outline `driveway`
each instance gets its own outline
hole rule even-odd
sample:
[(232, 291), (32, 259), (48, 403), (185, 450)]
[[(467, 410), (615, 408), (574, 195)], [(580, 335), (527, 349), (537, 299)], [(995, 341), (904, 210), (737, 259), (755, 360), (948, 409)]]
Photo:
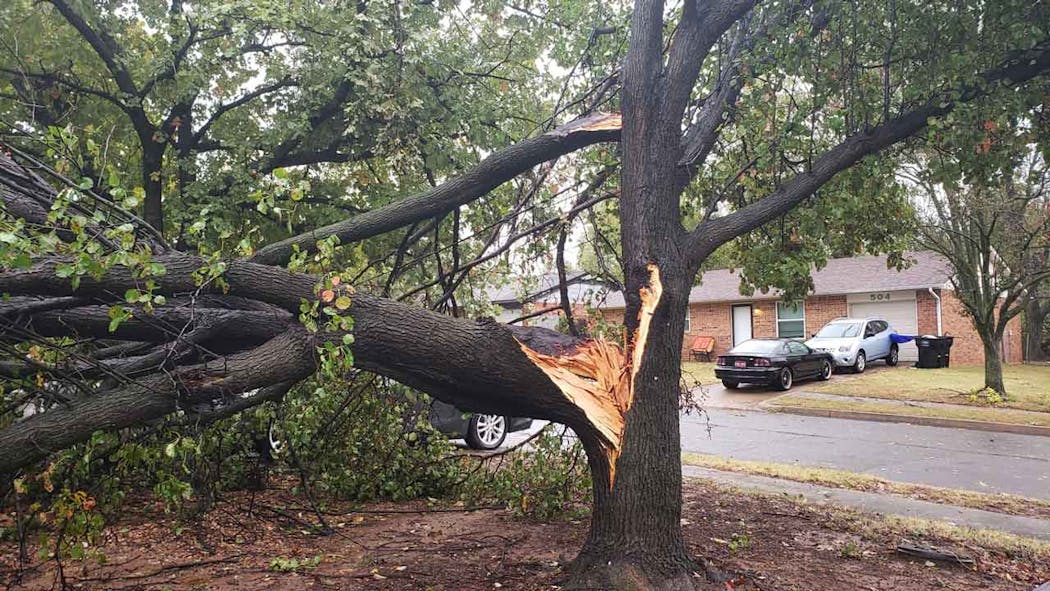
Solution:
[(683, 416), (681, 428), (682, 450), (740, 459), (827, 467), (872, 474), (892, 480), (987, 492), (1003, 492), (1050, 500), (1050, 438), (1030, 435), (1018, 435), (896, 423), (885, 423), (714, 408), (709, 408), (709, 421), (694, 415)]
[(693, 390), (701, 407), (706, 409), (713, 408), (747, 410), (756, 409), (761, 402), (780, 396), (785, 393), (772, 387), (746, 384), (735, 390), (729, 390), (717, 382), (712, 384), (706, 384)]

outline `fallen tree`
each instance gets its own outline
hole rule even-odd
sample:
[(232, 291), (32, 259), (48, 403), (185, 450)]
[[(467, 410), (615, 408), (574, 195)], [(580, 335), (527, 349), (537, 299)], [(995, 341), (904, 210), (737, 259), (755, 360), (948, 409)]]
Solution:
[[(593, 478), (594, 507), (587, 542), (570, 570), (574, 586), (605, 589), (688, 589), (702, 567), (686, 549), (681, 530), (681, 474), (678, 424), (681, 347), (689, 290), (702, 263), (720, 245), (786, 214), (851, 166), (924, 130), (930, 121), (998, 91), (1011, 91), (1050, 70), (1050, 39), (998, 57), (980, 74), (930, 82), (909, 71), (904, 81), (923, 91), (895, 100), (889, 76), (895, 57), (892, 43), (885, 51), (882, 107), (872, 114), (865, 100), (855, 105), (860, 115), (833, 133), (824, 129), (815, 103), (807, 155), (784, 152), (772, 141), (769, 162), (744, 151), (750, 163), (725, 184), (740, 191), (710, 191), (696, 227), (683, 226), (683, 193), (715, 152), (758, 70), (779, 74), (775, 32), (798, 40), (822, 39), (832, 23), (848, 21), (850, 15), (806, 2), (757, 9), (753, 0), (726, 0), (712, 4), (685, 2), (664, 53), (667, 10), (661, 1), (639, 1), (632, 16), (630, 48), (621, 72), (623, 117), (595, 115), (489, 156), (475, 168), (427, 192), (259, 249), (254, 257), (221, 261), (173, 251), (143, 224), (128, 222), (137, 235), (93, 229), (74, 213), (60, 220), (68, 226), (45, 243), (52, 253), (32, 258), (15, 253), (0, 276), (0, 291), (19, 299), (0, 310), (5, 342), (39, 342), (58, 335), (90, 340), (73, 366), (8, 353), (7, 373), (46, 374), (86, 388), (87, 393), (51, 402), (45, 411), (14, 422), (0, 431), (0, 472), (9, 474), (33, 465), (50, 453), (91, 437), (92, 432), (135, 426), (206, 402), (246, 407), (244, 394), (301, 380), (316, 371), (324, 356), (339, 356), (347, 346), (356, 367), (386, 376), (468, 410), (550, 419), (571, 426), (584, 442)], [(535, 165), (595, 142), (621, 140), (619, 215), (626, 301), (624, 344), (584, 340), (546, 330), (451, 317), (413, 305), (357, 292), (338, 276), (301, 274), (278, 267), (296, 250), (321, 250), (318, 239), (360, 240), (423, 221), (484, 197), (490, 189)], [(0, 169), (4, 200), (21, 205), (7, 208), (13, 241), (30, 250), (40, 245), (30, 238), (50, 231), (52, 205), (73, 203), (6, 156)], [(106, 363), (97, 339), (107, 347), (133, 345), (136, 352)], [(705, 67), (713, 71), (701, 100), (694, 93)], [(742, 179), (765, 176), (770, 184), (742, 186)], [(893, 27), (913, 24), (921, 33), (922, 18), (905, 23), (892, 16)], [(121, 254), (98, 262), (108, 248)], [(747, 69), (739, 61), (751, 51)]]

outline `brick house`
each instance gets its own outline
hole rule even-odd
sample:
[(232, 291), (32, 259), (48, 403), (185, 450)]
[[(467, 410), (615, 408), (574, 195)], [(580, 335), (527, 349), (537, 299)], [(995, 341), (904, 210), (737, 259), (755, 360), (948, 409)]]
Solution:
[[(546, 273), (527, 281), (518, 278), (504, 285), (487, 289), (483, 297), (496, 306), (498, 311), (496, 320), (503, 323), (514, 322), (523, 326), (540, 326), (553, 329), (563, 328), (562, 318), (563, 316), (558, 277), (556, 273)], [(576, 271), (568, 271), (566, 281), (569, 301), (575, 321), (585, 326), (588, 322), (588, 308), (593, 308), (596, 301), (609, 291), (605, 285), (584, 272)]]
[[(716, 354), (726, 353), (736, 342), (759, 337), (809, 337), (829, 321), (839, 317), (877, 317), (888, 321), (899, 334), (948, 335), (955, 337), (950, 359), (953, 365), (978, 365), (984, 362), (983, 347), (969, 317), (952, 289), (948, 263), (934, 253), (922, 251), (908, 254), (916, 263), (902, 271), (887, 269), (885, 258), (873, 256), (833, 259), (821, 270), (813, 272), (814, 291), (801, 303), (781, 301), (777, 292), (745, 296), (740, 294), (740, 281), (737, 273), (726, 269), (709, 271), (703, 274), (701, 284), (692, 288), (689, 298), (689, 314), (683, 339), (683, 358), (688, 358), (691, 341), (698, 335), (714, 336)], [(1003, 360), (1011, 363), (1022, 362), (1021, 321), (1014, 317), (999, 348)], [(622, 322), (625, 303), (621, 293), (610, 293), (600, 307), (607, 321)], [(918, 352), (913, 342), (900, 346), (901, 360), (915, 360)]]

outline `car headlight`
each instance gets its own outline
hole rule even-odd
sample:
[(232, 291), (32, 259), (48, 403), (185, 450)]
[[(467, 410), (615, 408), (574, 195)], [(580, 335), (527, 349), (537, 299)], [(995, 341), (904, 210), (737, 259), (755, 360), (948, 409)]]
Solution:
[(843, 352), (843, 353), (851, 351), (852, 347), (850, 346), (840, 346), (838, 349), (839, 352)]

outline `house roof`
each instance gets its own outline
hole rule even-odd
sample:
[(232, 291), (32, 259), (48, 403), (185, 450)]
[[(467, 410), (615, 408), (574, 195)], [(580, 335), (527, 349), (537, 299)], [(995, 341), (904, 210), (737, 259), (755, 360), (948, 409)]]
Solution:
[[(520, 277), (503, 286), (487, 288), (484, 295), (491, 303), (500, 305), (506, 308), (520, 307), (524, 302), (542, 301), (548, 303), (560, 303), (559, 290), (559, 282), (557, 273), (544, 273), (535, 278), (526, 280)], [(569, 271), (565, 276), (571, 302), (585, 301), (599, 284), (585, 272), (579, 271)]]
[[(947, 287), (951, 273), (947, 261), (929, 250), (905, 253), (907, 257), (915, 262), (909, 267), (900, 271), (887, 268), (885, 256), (866, 256), (831, 259), (823, 269), (811, 271), (814, 287), (811, 296), (838, 295), (876, 291), (908, 290)], [(729, 269), (706, 271), (701, 278), (701, 283), (690, 290), (689, 303), (765, 300), (778, 300), (781, 292), (777, 290), (747, 296), (741, 294), (739, 273)], [(603, 308), (625, 308), (622, 292), (612, 292), (606, 299)]]

